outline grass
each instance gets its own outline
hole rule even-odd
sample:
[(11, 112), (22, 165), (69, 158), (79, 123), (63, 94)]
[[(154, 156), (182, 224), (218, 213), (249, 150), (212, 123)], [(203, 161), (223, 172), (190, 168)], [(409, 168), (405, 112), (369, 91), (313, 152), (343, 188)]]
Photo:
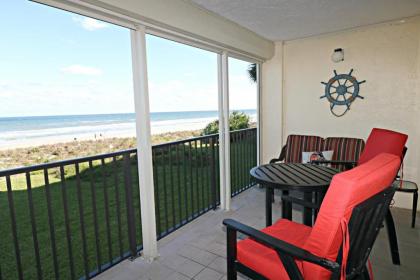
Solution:
[[(123, 253), (129, 252), (126, 191), (124, 184), (124, 165), (122, 157), (117, 157), (115, 161), (108, 159), (102, 165), (100, 161), (94, 161), (91, 169), (86, 162), (80, 165), (80, 176), (76, 175), (75, 166), (65, 166), (64, 173), (65, 180), (62, 184), (60, 170), (51, 168), (48, 172), (49, 187), (46, 188), (44, 173), (37, 171), (31, 173), (32, 192), (28, 192), (25, 177), (21, 175), (12, 176), (12, 193), (16, 223), (16, 229), (21, 256), (21, 265), (24, 279), (37, 279), (36, 258), (32, 233), (31, 214), (35, 215), (42, 279), (55, 279), (51, 235), (49, 223), (47, 196), (49, 191), (51, 200), (51, 216), (54, 226), (58, 273), (61, 279), (77, 279), (84, 276), (86, 271), (90, 272), (112, 260), (118, 261)], [(212, 181), (218, 192), (219, 186), (218, 148), (213, 151), (208, 142), (193, 141), (189, 144), (180, 144), (165, 148), (154, 149), (154, 172), (157, 224), (159, 236), (164, 236), (212, 207), (212, 196), (211, 191)], [(0, 178), (0, 263), (2, 279), (18, 279), (8, 196), (4, 178)], [(249, 134), (247, 138), (234, 140), (231, 145), (232, 191), (237, 192), (250, 184), (249, 169), (256, 164), (256, 134)], [(132, 155), (129, 168), (132, 181), (132, 201), (135, 211), (136, 243), (141, 247), (141, 223), (136, 156)], [(83, 233), (85, 238), (87, 262), (84, 262)], [(94, 196), (96, 205), (97, 223), (97, 233), (95, 226)], [(30, 212), (29, 199), (31, 193), (34, 211)], [(85, 227), (84, 233), (81, 226), (81, 216)], [(97, 256), (97, 241), (99, 249), (99, 260)], [(67, 207), (68, 216), (63, 211)]]

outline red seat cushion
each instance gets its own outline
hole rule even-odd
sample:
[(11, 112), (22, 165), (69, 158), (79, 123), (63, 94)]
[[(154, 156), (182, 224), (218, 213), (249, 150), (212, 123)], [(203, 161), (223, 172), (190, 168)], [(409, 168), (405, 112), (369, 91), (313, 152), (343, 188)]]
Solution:
[(323, 138), (317, 136), (297, 135), (289, 135), (287, 139), (286, 145), (286, 149), (285, 158), (284, 162), (289, 163), (302, 163), (302, 152), (317, 152), (322, 151), (323, 142), (324, 142)]
[(367, 140), (365, 148), (359, 159), (358, 165), (362, 164), (368, 161), (377, 155), (381, 153), (387, 153), (396, 155), (402, 157), (403, 150), (405, 146), (408, 136), (404, 134), (389, 130), (377, 128), (373, 128)]
[[(237, 258), (239, 262), (264, 276), (269, 279), (289, 279), (280, 259), (275, 251), (248, 238), (238, 242), (237, 249)], [(270, 235), (299, 247), (303, 247), (311, 231), (311, 227), (300, 224), (284, 219), (281, 219), (273, 225), (262, 230), (264, 232)], [(301, 267), (301, 261), (297, 264)]]

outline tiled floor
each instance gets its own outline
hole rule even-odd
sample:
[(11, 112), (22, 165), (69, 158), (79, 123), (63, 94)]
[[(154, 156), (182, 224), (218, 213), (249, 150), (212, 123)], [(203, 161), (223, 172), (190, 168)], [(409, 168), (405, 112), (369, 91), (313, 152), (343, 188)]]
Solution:
[[(211, 280), (226, 279), (225, 242), (225, 233), (221, 221), (226, 218), (233, 218), (254, 227), (262, 228), (265, 222), (264, 207), (264, 191), (256, 187), (241, 194), (233, 199), (231, 212), (224, 212), (219, 210), (209, 212), (158, 242), (160, 255), (159, 259), (149, 264), (140, 258), (133, 261), (127, 260), (98, 276), (95, 280), (150, 280), (182, 280), (186, 279)], [(418, 229), (411, 229), (409, 225), (411, 215), (409, 211), (400, 209), (392, 209), (397, 228), (402, 265), (398, 267), (391, 264), (386, 232), (382, 230), (375, 245), (372, 255), (372, 262), (375, 279), (420, 279), (420, 229), (420, 220), (418, 219)], [(280, 207), (277, 201), (273, 207), (273, 219), (280, 217)], [(294, 219), (300, 221), (301, 219), (300, 211), (294, 211)]]

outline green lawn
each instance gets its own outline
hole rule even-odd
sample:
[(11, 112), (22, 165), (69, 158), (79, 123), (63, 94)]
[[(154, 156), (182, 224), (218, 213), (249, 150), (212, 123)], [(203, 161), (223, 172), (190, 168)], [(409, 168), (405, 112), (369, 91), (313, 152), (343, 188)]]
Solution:
[[(86, 270), (90, 272), (113, 260), (118, 261), (121, 255), (129, 251), (127, 223), (126, 190), (124, 183), (124, 162), (122, 157), (117, 157), (114, 162), (111, 157), (102, 165), (100, 161), (94, 161), (91, 169), (87, 163), (80, 164), (80, 176), (76, 175), (75, 166), (66, 166), (64, 170), (65, 184), (61, 183), (61, 171), (57, 168), (48, 170), (49, 188), (46, 187), (43, 171), (31, 172), (33, 211), (39, 248), (42, 279), (56, 279), (52, 254), (52, 243), (47, 204), (47, 192), (51, 195), (51, 217), (53, 221), (58, 271), (60, 279), (77, 279), (84, 276)], [(211, 191), (212, 183), (216, 188), (218, 197), (219, 183), (218, 148), (212, 149), (209, 143), (194, 141), (190, 144), (173, 145), (169, 148), (154, 149), (154, 165), (157, 225), (160, 237), (179, 227), (187, 221), (208, 210), (213, 204)], [(23, 279), (37, 279), (37, 269), (32, 230), (26, 178), (21, 175), (12, 176), (12, 192), (23, 275)], [(0, 254), (1, 279), (18, 279), (17, 268), (13, 239), (8, 196), (6, 189), (5, 178), (0, 178)], [(250, 184), (249, 169), (256, 165), (256, 138), (254, 133), (245, 138), (233, 140), (231, 147), (232, 192), (238, 192)], [(130, 165), (137, 245), (141, 245), (140, 211), (136, 156), (132, 155)], [(82, 234), (86, 236), (86, 253), (87, 263), (84, 262), (84, 255)], [(83, 221), (86, 231), (82, 232), (80, 209), (83, 208)], [(96, 205), (97, 233), (95, 229), (94, 196)], [(73, 260), (73, 276), (71, 272), (70, 253)], [(64, 208), (68, 209), (66, 218)]]

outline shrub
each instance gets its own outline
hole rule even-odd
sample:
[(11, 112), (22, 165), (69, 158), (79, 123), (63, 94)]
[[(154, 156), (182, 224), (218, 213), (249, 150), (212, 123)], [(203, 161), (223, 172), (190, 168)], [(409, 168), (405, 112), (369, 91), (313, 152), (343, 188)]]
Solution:
[[(235, 111), (230, 114), (229, 119), (229, 123), (230, 131), (249, 128), (250, 126), (250, 120), (249, 116), (244, 113)], [(206, 126), (203, 130), (202, 135), (206, 135), (215, 134), (219, 132), (219, 121), (215, 120), (206, 125)]]

